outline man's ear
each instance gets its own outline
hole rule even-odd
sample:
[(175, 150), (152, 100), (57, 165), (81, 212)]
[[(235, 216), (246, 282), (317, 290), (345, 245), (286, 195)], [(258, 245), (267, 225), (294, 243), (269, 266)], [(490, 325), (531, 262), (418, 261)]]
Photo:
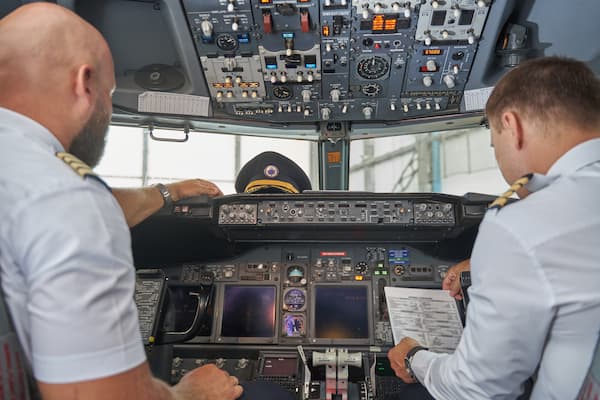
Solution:
[(94, 103), (95, 90), (94, 79), (94, 70), (92, 66), (88, 64), (81, 64), (76, 71), (74, 90), (74, 94), (76, 98), (77, 105), (82, 111), (88, 109), (93, 111)]
[(513, 111), (504, 111), (501, 116), (501, 122), (503, 129), (508, 131), (510, 133), (514, 149), (520, 150), (524, 147), (524, 139), (523, 122), (520, 116), (517, 112)]

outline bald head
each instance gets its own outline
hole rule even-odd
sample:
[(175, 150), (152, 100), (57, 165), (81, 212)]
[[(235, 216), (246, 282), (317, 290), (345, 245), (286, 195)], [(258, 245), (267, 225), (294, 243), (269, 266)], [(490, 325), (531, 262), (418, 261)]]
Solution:
[(8, 108), (32, 118), (49, 129), (67, 149), (74, 138), (94, 114), (94, 110), (101, 106), (110, 110), (110, 96), (114, 87), (114, 70), (109, 48), (102, 36), (94, 27), (66, 8), (48, 3), (38, 2), (24, 5), (0, 20), (0, 106)]

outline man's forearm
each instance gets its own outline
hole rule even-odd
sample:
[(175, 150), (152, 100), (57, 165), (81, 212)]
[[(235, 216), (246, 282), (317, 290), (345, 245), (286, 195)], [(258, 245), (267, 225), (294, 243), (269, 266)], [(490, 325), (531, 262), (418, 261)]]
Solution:
[(120, 189), (116, 188), (111, 191), (121, 207), (129, 227), (133, 227), (157, 211), (163, 206), (164, 202), (163, 198), (160, 192), (157, 188), (151, 186), (149, 187), (130, 189)]

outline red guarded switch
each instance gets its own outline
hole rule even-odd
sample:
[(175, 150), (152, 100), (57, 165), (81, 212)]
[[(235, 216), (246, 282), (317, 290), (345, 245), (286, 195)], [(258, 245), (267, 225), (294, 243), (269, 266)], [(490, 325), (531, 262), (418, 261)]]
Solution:
[(263, 30), (265, 34), (269, 34), (272, 33), (272, 17), (270, 12), (267, 12), (263, 14)]
[(300, 13), (301, 21), (301, 28), (302, 32), (309, 32), (310, 30), (310, 20), (308, 11), (304, 11)]

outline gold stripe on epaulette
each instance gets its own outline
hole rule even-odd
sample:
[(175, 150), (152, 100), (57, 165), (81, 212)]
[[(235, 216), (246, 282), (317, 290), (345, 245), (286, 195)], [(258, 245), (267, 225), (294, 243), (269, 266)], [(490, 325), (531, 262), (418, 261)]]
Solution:
[(79, 175), (84, 178), (89, 175), (96, 175), (90, 167), (85, 163), (78, 158), (71, 154), (66, 152), (57, 152), (56, 156), (64, 162)]
[(488, 209), (499, 209), (505, 206), (511, 196), (529, 182), (533, 175), (531, 173), (523, 176), (517, 180), (511, 185), (507, 191), (506, 191), (492, 202), (488, 207)]
[(102, 180), (88, 165), (75, 156), (69, 153), (65, 152), (58, 152), (54, 155), (66, 164), (74, 171), (80, 176), (85, 179), (89, 177), (94, 179), (98, 181), (104, 185), (109, 191), (111, 190), (107, 183)]

